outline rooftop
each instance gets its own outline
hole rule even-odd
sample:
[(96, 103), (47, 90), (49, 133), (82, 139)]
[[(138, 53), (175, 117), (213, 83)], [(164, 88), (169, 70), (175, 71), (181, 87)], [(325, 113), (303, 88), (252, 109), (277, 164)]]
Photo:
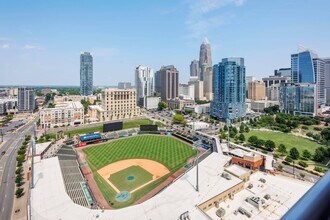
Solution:
[(58, 158), (56, 157), (43, 160), (36, 164), (35, 169), (35, 188), (31, 190), (32, 215), (32, 219), (68, 219), (72, 220), (79, 219), (132, 219), (133, 215), (135, 219), (178, 219), (181, 214), (188, 211), (190, 219), (208, 219), (206, 215), (195, 206), (200, 204), (228, 189), (242, 182), (239, 178), (231, 175), (231, 181), (221, 177), (221, 174), (224, 170), (224, 166), (230, 158), (221, 154), (213, 153), (199, 164), (199, 192), (195, 191), (196, 177), (196, 171), (195, 167), (189, 171), (161, 192), (152, 198), (140, 204), (121, 209), (113, 210), (98, 210), (86, 208), (75, 204), (73, 202), (66, 193), (60, 168)]

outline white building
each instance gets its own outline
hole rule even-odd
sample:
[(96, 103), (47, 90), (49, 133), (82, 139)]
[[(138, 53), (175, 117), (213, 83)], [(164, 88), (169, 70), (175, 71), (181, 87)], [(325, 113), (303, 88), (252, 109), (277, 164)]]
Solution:
[(58, 127), (65, 126), (71, 126), (80, 124), (84, 124), (84, 109), (83, 105), (79, 102), (63, 102), (55, 105), (55, 108), (47, 108), (40, 110), (40, 124), (43, 128), (47, 127), (48, 128), (52, 128), (56, 126)]
[(193, 129), (195, 131), (209, 128), (210, 125), (208, 123), (204, 122), (190, 122), (186, 124)]
[(147, 97), (141, 98), (140, 101), (142, 102), (142, 106), (147, 109), (149, 110), (150, 109), (156, 109), (158, 108), (158, 104), (161, 100), (161, 98), (159, 97), (155, 97), (149, 96)]
[(263, 100), (258, 100), (256, 101), (252, 101), (251, 104), (251, 110), (252, 110), (256, 112), (263, 112), (265, 108), (271, 107), (272, 106), (279, 105), (279, 101)]
[(154, 91), (154, 87), (153, 83), (154, 79), (154, 73), (152, 68), (139, 65), (135, 70), (135, 81), (136, 95), (136, 99), (138, 100), (147, 96), (152, 96)]
[(195, 89), (193, 84), (179, 84), (179, 97), (182, 97), (184, 99), (194, 99), (194, 96), (195, 92), (194, 94), (195, 90), (194, 92)]
[(197, 105), (187, 106), (183, 109), (185, 110), (194, 112), (198, 114), (208, 114), (210, 111), (210, 103), (206, 103), (206, 104)]

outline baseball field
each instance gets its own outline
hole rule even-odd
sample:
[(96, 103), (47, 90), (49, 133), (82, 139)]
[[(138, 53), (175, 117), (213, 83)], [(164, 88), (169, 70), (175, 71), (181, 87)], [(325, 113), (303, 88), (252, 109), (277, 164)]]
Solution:
[(189, 158), (195, 154), (193, 148), (189, 145), (172, 137), (156, 135), (140, 135), (111, 141), (107, 143), (85, 148), (83, 150), (86, 156), (86, 159), (93, 173), (95, 181), (109, 205), (113, 208), (122, 208), (133, 204), (163, 182), (176, 171), (183, 167)]

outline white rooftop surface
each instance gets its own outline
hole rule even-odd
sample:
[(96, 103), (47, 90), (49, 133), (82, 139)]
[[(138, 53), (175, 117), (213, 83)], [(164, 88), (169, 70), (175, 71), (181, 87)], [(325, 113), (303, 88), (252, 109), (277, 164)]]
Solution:
[(225, 170), (238, 176), (241, 176), (247, 173), (248, 172), (250, 172), (250, 170), (242, 167), (235, 164), (233, 164), (225, 168)]
[(230, 158), (221, 154), (213, 153), (199, 164), (199, 187), (200, 191), (197, 193), (194, 187), (196, 182), (196, 171), (195, 167), (188, 172), (160, 193), (143, 203), (125, 208), (114, 210), (93, 210), (74, 204), (67, 194), (66, 194), (58, 159), (57, 157), (46, 159), (35, 165), (35, 188), (31, 190), (32, 220), (47, 219), (77, 220), (86, 219), (109, 219), (113, 220), (132, 219), (144, 220), (157, 219), (178, 219), (182, 213), (189, 211), (189, 216), (191, 220), (199, 220), (208, 219), (205, 214), (195, 206), (240, 183), (243, 180), (231, 175), (231, 181), (220, 176), (224, 169), (223, 167)]
[[(221, 207), (225, 209), (226, 213), (223, 219), (231, 219), (229, 220), (242, 219), (280, 219), (313, 185), (311, 183), (290, 178), (278, 175), (278, 176), (258, 172), (251, 175), (249, 183), (253, 183), (253, 188), (250, 189), (246, 188), (234, 195), (234, 200), (229, 199), (219, 204), (219, 208)], [(265, 200), (266, 206), (261, 208), (260, 210), (245, 201), (246, 198), (251, 196), (259, 197)], [(252, 214), (251, 218), (238, 212), (236, 216), (234, 213), (240, 206)], [(220, 219), (215, 213), (216, 213), (217, 208), (212, 208), (206, 212), (212, 219)], [(268, 200), (264, 199), (265, 194), (268, 194), (272, 197)], [(265, 178), (266, 183), (259, 182), (259, 178)]]
[[(50, 142), (46, 142), (42, 143), (36, 144), (35, 151), (35, 155), (39, 155), (52, 143)], [(30, 156), (31, 154), (32, 149), (30, 147)]]
[(230, 153), (239, 157), (243, 158), (244, 156), (244, 154), (248, 153), (246, 152), (241, 149), (236, 148), (234, 149), (229, 151)]

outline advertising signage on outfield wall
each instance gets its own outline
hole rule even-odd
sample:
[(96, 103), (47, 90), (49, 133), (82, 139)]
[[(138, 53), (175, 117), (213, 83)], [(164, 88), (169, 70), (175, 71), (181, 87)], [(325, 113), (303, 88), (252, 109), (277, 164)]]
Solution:
[(104, 124), (103, 125), (103, 131), (104, 133), (107, 132), (121, 130), (123, 129), (123, 122), (121, 121), (119, 122), (115, 122)]
[(158, 126), (156, 125), (140, 125), (140, 131), (158, 131)]

